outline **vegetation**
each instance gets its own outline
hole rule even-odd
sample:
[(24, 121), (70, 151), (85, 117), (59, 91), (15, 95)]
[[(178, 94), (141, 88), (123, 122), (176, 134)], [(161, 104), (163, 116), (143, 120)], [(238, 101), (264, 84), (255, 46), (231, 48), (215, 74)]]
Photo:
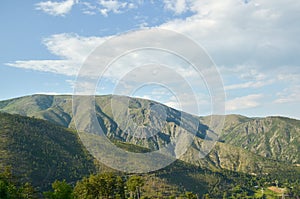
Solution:
[(77, 182), (77, 183), (74, 189), (74, 197), (77, 198), (125, 198), (125, 192), (124, 179), (111, 173), (104, 173), (102, 174), (92, 175), (88, 178), (84, 178), (83, 180)]
[[(131, 137), (119, 128), (123, 121), (115, 121), (108, 101), (112, 96), (96, 97), (96, 109), (99, 122), (105, 130), (107, 135), (116, 146), (128, 151), (139, 153), (145, 153), (159, 148), (170, 141), (178, 131), (185, 131), (189, 132), (195, 130), (192, 123), (199, 120), (201, 123), (191, 148), (177, 161), (165, 168), (155, 172), (141, 175), (132, 175), (115, 171), (96, 161), (86, 150), (74, 130), (64, 127), (72, 127), (72, 120), (70, 96), (52, 96), (36, 95), (0, 102), (0, 111), (25, 115), (30, 117), (0, 113), (0, 199), (5, 198), (128, 198), (134, 199), (139, 198), (275, 198), (285, 196), (285, 198), (300, 198), (299, 135), (300, 121), (279, 117), (255, 118), (233, 115), (227, 117), (223, 134), (213, 150), (204, 158), (200, 160), (195, 158), (199, 153), (203, 136), (208, 128), (205, 124), (209, 118), (199, 118), (186, 114), (182, 118), (186, 124), (179, 127), (179, 120), (183, 113), (167, 107), (166, 124), (157, 118), (152, 121), (148, 119), (149, 109), (155, 102), (137, 99), (130, 101), (129, 111), (135, 122), (140, 122), (147, 128), (154, 127), (161, 130), (154, 139), (136, 139)], [(122, 102), (118, 106), (122, 107), (127, 100), (120, 98)]]
[(239, 147), (241, 147), (257, 154), (263, 157), (274, 159), (274, 160), (287, 162), (295, 164), (300, 163), (300, 152), (299, 154), (300, 146), (300, 131), (299, 127), (300, 125), (300, 121), (288, 118), (280, 117), (252, 118), (248, 118), (234, 124), (231, 123), (234, 117), (239, 117), (233, 115), (227, 120), (229, 120), (226, 124), (223, 134), (221, 138), (226, 143)]
[(65, 179), (69, 182), (76, 181), (89, 174), (96, 171), (96, 168), (93, 159), (84, 148), (80, 142), (76, 134), (72, 131), (42, 120), (19, 116), (20, 115), (12, 115), (0, 112), (0, 170), (10, 165), (14, 174), (20, 178), (21, 182), (29, 182), (43, 190), (50, 187), (51, 183), (56, 180), (60, 180)]
[(52, 187), (53, 191), (44, 192), (44, 194), (45, 198), (52, 199), (70, 199), (74, 198), (73, 195), (73, 190), (71, 186), (65, 180), (61, 181), (56, 180), (52, 185)]
[(2, 173), (0, 173), (0, 198), (3, 199), (14, 199), (19, 198), (24, 199), (31, 199), (38, 198), (37, 192), (36, 191), (31, 184), (27, 182), (20, 185), (12, 174), (11, 169), (12, 168), (6, 167)]
[[(176, 163), (176, 165), (161, 171), (152, 174), (136, 175), (123, 175), (115, 173), (111, 173), (93, 174), (80, 180), (74, 185), (67, 183), (65, 179), (61, 181), (55, 180), (52, 184), (52, 189), (43, 193), (38, 192), (30, 183), (19, 183), (17, 178), (13, 176), (10, 169), (8, 168), (0, 174), (0, 199), (21, 198), (19, 199), (39, 198), (43, 197), (49, 199), (73, 199), (100, 198), (104, 199), (115, 198), (123, 199), (128, 198), (136, 199), (143, 198), (184, 198), (186, 199), (207, 198), (277, 198), (283, 195), (287, 198), (300, 198), (300, 185), (297, 176), (287, 182), (276, 180), (269, 176), (265, 177), (250, 176), (245, 174), (237, 173), (233, 173), (230, 171), (225, 171), (222, 173), (215, 173), (207, 171), (202, 171), (198, 168), (201, 172), (189, 170), (191, 178), (188, 182), (186, 176), (184, 177), (183, 172), (177, 176), (173, 174), (169, 175), (170, 170), (181, 168), (184, 163)], [(197, 183), (201, 182), (201, 175), (204, 177), (218, 179), (212, 184), (208, 184), (207, 190), (203, 190), (203, 185), (197, 188), (196, 192), (187, 191), (189, 187), (184, 187), (188, 184)], [(178, 187), (175, 181), (168, 181), (169, 185), (160, 180), (154, 179), (154, 175), (161, 179), (168, 178), (168, 180), (177, 178), (181, 183), (182, 187)], [(155, 195), (149, 191), (155, 185), (160, 188), (155, 191)], [(182, 176), (186, 179), (179, 180)], [(202, 193), (198, 193), (201, 189)]]

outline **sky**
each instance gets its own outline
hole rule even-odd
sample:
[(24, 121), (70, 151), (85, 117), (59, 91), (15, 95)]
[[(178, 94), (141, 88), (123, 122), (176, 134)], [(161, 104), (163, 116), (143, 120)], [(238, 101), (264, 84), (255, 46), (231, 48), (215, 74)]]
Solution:
[[(34, 1), (2, 0), (0, 4), (0, 22), (1, 26), (0, 37), (0, 71), (1, 87), (0, 100), (39, 93), (46, 94), (73, 94), (76, 77), (85, 61), (97, 47), (113, 38), (128, 32), (156, 28), (173, 31), (182, 34), (191, 39), (200, 46), (214, 62), (222, 80), (226, 97), (225, 104), (225, 114), (240, 114), (253, 117), (280, 115), (300, 119), (300, 1), (294, 0), (228, 0), (224, 1), (214, 0), (93, 0)], [(159, 62), (163, 56), (170, 65), (179, 66), (173, 70), (185, 79), (198, 79), (198, 86), (192, 86), (192, 90), (195, 92), (199, 110), (189, 112), (199, 115), (210, 115), (212, 104), (210, 93), (205, 86), (205, 82), (185, 65), (175, 56), (166, 55), (162, 53), (141, 50), (126, 57), (122, 57), (117, 60), (115, 66), (111, 66), (111, 72), (100, 81), (96, 94), (123, 94), (117, 92), (118, 81), (121, 77), (121, 71), (130, 70), (129, 65), (144, 62), (140, 57), (155, 56)], [(169, 106), (182, 109), (181, 103), (189, 106), (192, 102), (192, 97), (185, 92), (173, 94), (171, 88), (160, 84), (139, 85), (130, 95), (159, 101)], [(146, 77), (149, 69), (141, 68), (134, 71), (139, 77)], [(162, 78), (171, 78), (169, 73), (160, 71)], [(165, 41), (170, 45), (177, 45), (175, 40)], [(178, 86), (182, 85), (177, 78), (172, 78)], [(182, 51), (189, 50), (183, 47)]]

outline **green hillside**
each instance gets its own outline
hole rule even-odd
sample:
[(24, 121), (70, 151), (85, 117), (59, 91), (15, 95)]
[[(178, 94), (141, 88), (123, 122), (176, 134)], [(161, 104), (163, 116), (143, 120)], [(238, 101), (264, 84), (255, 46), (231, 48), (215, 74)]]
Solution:
[(29, 118), (16, 115), (12, 115), (4, 113), (0, 113), (0, 168), (3, 169), (8, 166), (12, 167), (14, 175), (18, 176), (23, 181), (29, 181), (35, 186), (43, 188), (47, 187), (56, 179), (66, 179), (70, 182), (80, 179), (84, 176), (96, 171), (93, 159), (84, 148), (81, 144), (76, 134), (72, 131), (42, 120)]

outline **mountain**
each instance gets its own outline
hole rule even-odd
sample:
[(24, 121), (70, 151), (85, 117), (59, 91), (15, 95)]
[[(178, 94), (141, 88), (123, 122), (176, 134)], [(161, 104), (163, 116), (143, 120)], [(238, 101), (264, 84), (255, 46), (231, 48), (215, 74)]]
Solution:
[[(128, 97), (107, 95), (108, 96), (97, 96), (95, 107), (97, 118), (105, 133), (115, 145), (128, 151), (143, 153), (159, 149), (169, 143), (183, 132), (191, 134), (195, 136), (190, 148), (177, 158), (180, 158), (169, 166), (161, 170), (144, 175), (146, 180), (144, 189), (152, 193), (153, 198), (156, 194), (153, 189), (166, 195), (170, 192), (179, 194), (186, 190), (200, 194), (209, 193), (219, 198), (223, 191), (234, 189), (240, 184), (244, 191), (255, 184), (274, 183), (275, 179), (283, 182), (287, 179), (294, 182), (300, 174), (300, 167), (298, 167), (299, 135), (299, 121), (283, 117), (250, 118), (238, 115), (226, 115), (224, 127), (219, 140), (207, 156), (199, 159), (200, 152), (209, 140), (209, 136), (215, 136), (213, 129), (209, 127), (210, 117), (199, 117), (175, 110), (153, 101)], [(76, 132), (72, 112), (71, 96), (32, 95), (0, 102), (0, 163), (0, 170), (7, 166), (11, 166), (15, 174), (23, 181), (30, 181), (36, 186), (45, 189), (56, 179), (65, 179), (72, 183), (94, 172), (113, 171), (95, 160), (86, 150)], [(139, 124), (145, 134), (137, 138), (129, 133), (136, 128), (133, 124)], [(127, 107), (127, 115), (120, 114), (117, 110), (122, 110)], [(111, 107), (111, 100), (116, 100), (115, 107)], [(285, 149), (275, 150), (278, 145)], [(206, 135), (207, 141), (202, 140)], [(255, 135), (260, 138), (254, 139)], [(256, 191), (251, 188), (250, 192)]]
[[(146, 147), (152, 150), (156, 150), (164, 146), (177, 136), (179, 132), (186, 132), (197, 136), (203, 138), (205, 137), (208, 129), (206, 125), (201, 124), (198, 117), (173, 109), (153, 101), (117, 96), (108, 95), (106, 96), (97, 96), (95, 107), (98, 121), (105, 133), (108, 137)], [(75, 128), (74, 121), (72, 114), (72, 100), (71, 96), (58, 96), (34, 95), (0, 102), (0, 111), (9, 113), (38, 118), (66, 127)], [(132, 134), (138, 131), (144, 133), (137, 136)], [(112, 108), (111, 101), (117, 101)], [(88, 124), (89, 122), (82, 122)]]
[[(121, 96), (105, 95), (107, 96), (96, 96), (95, 101), (95, 108), (98, 121), (108, 137), (114, 139), (148, 148), (151, 150), (156, 150), (171, 142), (181, 132), (189, 133), (201, 139), (211, 134), (211, 129), (209, 125), (212, 116), (200, 117), (181, 112), (156, 102), (148, 100)], [(238, 151), (242, 148), (253, 153), (266, 158), (296, 164), (300, 164), (300, 121), (288, 118), (281, 117), (251, 118), (239, 115), (226, 115), (225, 120), (224, 127), (219, 139), (220, 141), (238, 148), (233, 151)], [(43, 119), (62, 126), (71, 128), (75, 128), (72, 112), (72, 96), (32, 95), (0, 102), (0, 111), (15, 114)], [(140, 129), (137, 130), (145, 134), (132, 136), (137, 124)]]
[[(276, 116), (269, 117), (263, 118), (249, 118), (244, 116), (238, 115), (227, 115), (225, 121), (224, 127), (221, 137), (220, 135), (220, 140), (222, 140), (226, 143), (235, 146), (240, 147), (264, 157), (284, 162), (287, 162), (295, 164), (300, 164), (300, 153), (299, 155), (300, 147), (300, 121), (294, 119)], [(202, 122), (205, 123), (206, 118), (202, 118)]]

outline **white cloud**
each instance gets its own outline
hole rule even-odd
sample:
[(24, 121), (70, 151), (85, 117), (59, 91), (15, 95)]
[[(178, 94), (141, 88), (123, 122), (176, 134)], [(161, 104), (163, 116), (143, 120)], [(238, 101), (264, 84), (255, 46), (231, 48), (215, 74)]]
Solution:
[(84, 10), (83, 13), (87, 15), (96, 15), (96, 12), (95, 12), (88, 10)]
[(237, 84), (236, 84), (225, 86), (225, 89), (226, 91), (231, 90), (237, 89), (252, 88), (260, 88), (264, 86), (272, 84), (275, 81), (271, 79), (270, 80), (264, 81), (253, 81)]
[(298, 84), (297, 86), (293, 86), (289, 88), (284, 89), (282, 92), (278, 92), (277, 94), (278, 98), (273, 102), (276, 103), (285, 103), (296, 102), (300, 103), (300, 87)]
[(246, 66), (242, 67), (238, 67), (240, 68), (239, 73), (240, 78), (243, 79), (249, 80), (250, 78), (250, 80), (255, 79), (253, 80), (261, 81), (266, 79), (266, 75), (260, 72), (255, 69), (251, 68), (251, 66)]
[(189, 9), (187, 4), (189, 3), (185, 0), (163, 0), (165, 5), (165, 9), (170, 10), (175, 12), (176, 15), (181, 14), (185, 12)]
[(48, 1), (40, 2), (36, 4), (35, 5), (37, 10), (41, 10), (46, 13), (51, 15), (58, 16), (63, 16), (71, 11), (72, 7), (77, 3), (77, 0), (65, 0), (67, 1), (58, 2)]
[[(239, 84), (237, 87), (243, 88), (249, 86), (256, 87), (260, 83), (254, 83), (257, 81), (264, 81), (266, 74), (259, 72), (268, 68), (272, 70), (283, 63), (288, 66), (293, 60), (297, 62), (295, 58), (291, 59), (290, 57), (297, 57), (300, 50), (298, 43), (300, 43), (299, 32), (300, 27), (294, 19), (300, 16), (297, 8), (300, 6), (299, 2), (286, 2), (281, 0), (274, 2), (270, 0), (265, 0), (259, 3), (255, 0), (251, 1), (246, 4), (242, 1), (231, 0), (225, 1), (198, 0), (196, 1), (169, 1), (165, 0), (166, 7), (173, 5), (174, 9), (178, 3), (178, 10), (182, 6), (194, 12), (194, 15), (185, 19), (180, 19), (172, 20), (160, 26), (160, 27), (177, 31), (188, 35), (206, 48), (217, 64), (222, 64), (227, 69), (241, 65), (246, 67), (242, 69), (247, 71), (247, 66), (255, 65), (256, 69), (243, 74), (242, 70), (238, 71), (239, 75), (244, 79), (256, 77), (256, 79), (248, 81), (250, 83)], [(58, 43), (51, 44), (55, 36), (49, 38), (44, 41), (50, 51), (58, 56), (78, 59), (77, 56), (83, 58), (86, 53), (82, 53), (81, 47), (88, 48), (87, 44), (79, 45), (69, 45), (74, 37), (74, 41), (86, 39), (83, 37), (69, 35), (63, 45), (71, 47), (64, 47)], [(98, 3), (105, 9), (104, 14), (108, 12), (119, 12), (121, 8), (130, 7), (128, 3), (115, 0), (100, 0)], [(97, 6), (82, 2), (92, 10), (98, 8)], [(21, 62), (11, 63), (9, 65), (16, 65)], [(287, 24), (294, 24), (286, 28)], [(171, 46), (175, 41), (170, 41)], [(97, 40), (102, 38), (92, 38)]]
[(270, 85), (276, 82), (276, 77), (273, 76), (273, 74), (258, 71), (259, 67), (250, 65), (237, 65), (239, 66), (231, 67), (223, 67), (225, 66), (220, 67), (220, 73), (222, 74), (223, 78), (230, 82), (235, 82), (233, 83), (226, 83), (225, 88), (226, 91), (238, 89), (253, 88), (259, 88), (263, 87), (267, 85)]
[(262, 80), (266, 78), (267, 76), (267, 75), (259, 71), (258, 72), (259, 67), (258, 65), (244, 64), (242, 65), (237, 65), (229, 67), (224, 65), (219, 66), (220, 72), (225, 75), (231, 75), (233, 74), (238, 78), (242, 80)]
[(271, 0), (258, 1), (254, 0), (247, 3), (243, 1), (229, 0), (225, 1), (211, 0), (199, 0), (195, 1), (189, 1), (190, 6), (189, 9), (197, 14), (185, 19), (175, 19), (161, 25), (161, 27), (177, 31), (188, 35), (206, 48), (217, 64), (231, 67), (239, 65), (250, 64), (256, 65), (260, 68), (265, 68), (273, 69), (283, 64), (288, 65), (295, 65), (297, 55), (300, 50), (300, 46), (295, 44), (300, 42), (299, 34), (300, 28), (299, 22), (294, 20), (300, 17), (300, 2), (279, 0), (275, 2)]
[(15, 67), (20, 68), (35, 70), (40, 71), (49, 72), (58, 74), (69, 75), (75, 75), (77, 74), (80, 67), (80, 63), (72, 61), (73, 60), (31, 60), (27, 61), (16, 61), (11, 63), (7, 63), (6, 65)]
[(65, 93), (51, 92), (37, 92), (33, 94), (34, 96), (34, 94), (41, 95), (70, 95), (73, 93), (69, 92)]
[(286, 85), (282, 90), (276, 93), (277, 99), (276, 99), (272, 102), (276, 104), (297, 103), (300, 103), (300, 67), (295, 67), (291, 68), (287, 67), (283, 67), (282, 69), (278, 71), (276, 79), (282, 85)]
[(259, 106), (260, 104), (259, 100), (264, 96), (261, 94), (252, 94), (247, 96), (239, 97), (235, 98), (226, 102), (226, 111), (232, 111), (244, 109), (253, 108)]
[[(292, 83), (296, 82), (294, 83), (299, 83), (300, 81), (300, 71), (297, 72), (296, 70), (295, 73), (285, 72), (286, 73), (281, 73), (277, 75), (277, 79), (281, 81), (292, 82)], [(288, 71), (287, 69), (286, 71)]]
[[(288, 0), (279, 0), (275, 2), (271, 0), (253, 0), (248, 2), (232, 0), (221, 1), (215, 0), (178, 0), (174, 1), (164, 0), (165, 9), (173, 10), (175, 14), (180, 14), (191, 10), (195, 15), (182, 19), (173, 19), (159, 26), (166, 29), (170, 29), (187, 35), (205, 48), (218, 65), (222, 65), (221, 72), (228, 81), (227, 90), (243, 89), (246, 96), (237, 98), (227, 101), (227, 110), (231, 111), (259, 106), (262, 95), (247, 95), (247, 88), (260, 88), (266, 85), (274, 84), (274, 90), (277, 83), (281, 88), (285, 87), (284, 91), (278, 93), (278, 99), (273, 102), (280, 103), (285, 103), (298, 100), (299, 92), (295, 90), (295, 85), (299, 85), (299, 68), (300, 64), (298, 58), (300, 50), (300, 24), (299, 20), (300, 16), (300, 1)], [(7, 64), (12, 66), (69, 75), (76, 75), (83, 61), (94, 48), (107, 38), (95, 37), (81, 37), (75, 34), (60, 34), (48, 37), (42, 41), (51, 53), (58, 56), (58, 60), (40, 60), (18, 61)], [(92, 3), (83, 4), (86, 8), (87, 14), (101, 13), (105, 15), (122, 12), (126, 10), (136, 8), (133, 3), (114, 0), (100, 0)], [(137, 65), (144, 62), (139, 54), (135, 57), (130, 57), (115, 65), (115, 69), (107, 72), (107, 78), (118, 78), (126, 73), (131, 67), (128, 63), (134, 59)], [(60, 3), (47, 1), (38, 4), (45, 3), (43, 8), (47, 8), (55, 15), (63, 15), (69, 12), (75, 1), (68, 0)], [(180, 67), (177, 72), (190, 79), (195, 79), (195, 73)], [(137, 73), (136, 81), (142, 81), (145, 73)], [(171, 46), (178, 42), (171, 39), (165, 41)], [(175, 102), (171, 100), (168, 105), (176, 106)], [(276, 94), (272, 89), (270, 95)], [(184, 46), (185, 52), (190, 50)], [(162, 56), (158, 61), (164, 60)], [(172, 65), (171, 60), (167, 64)]]
[(125, 7), (134, 8), (133, 3), (129, 4), (126, 2), (121, 2), (117, 0), (99, 0), (99, 4), (103, 7), (100, 9), (100, 13), (105, 16), (107, 16), (109, 12), (118, 13), (120, 13), (122, 9), (127, 8)]
[(76, 34), (68, 34), (64, 33), (62, 34), (56, 34), (44, 39), (43, 38), (43, 43), (52, 54), (59, 56), (59, 57), (82, 62), (94, 49), (95, 48), (101, 44), (107, 39), (110, 37), (83, 37), (79, 36)]
[(97, 14), (96, 9), (97, 11), (97, 6), (94, 5), (89, 2), (80, 2), (81, 5), (83, 5), (83, 13), (89, 15), (93, 15)]
[(83, 62), (87, 57), (93, 50), (95, 48), (106, 40), (108, 37), (104, 38), (98, 37), (81, 37), (76, 34), (57, 34), (44, 39), (43, 43), (52, 54), (56, 55), (62, 59), (52, 60), (39, 60), (17, 61), (5, 64), (7, 65), (15, 67), (35, 70), (49, 72), (71, 76), (77, 75), (78, 72)]
[[(25, 60), (12, 62), (5, 64), (7, 65), (15, 67), (35, 70), (49, 72), (71, 76), (77, 75), (80, 67), (91, 52), (110, 37), (82, 37), (76, 34), (68, 34), (64, 33), (62, 34), (56, 34), (46, 38), (42, 42), (52, 54), (58, 56), (59, 59), (53, 60)], [(176, 70), (177, 75), (179, 74), (185, 78), (190, 79), (199, 79), (199, 75), (197, 75), (190, 64), (184, 61), (178, 56), (159, 50), (149, 50), (145, 49), (128, 54), (128, 55), (119, 57), (117, 61), (111, 64), (105, 73), (105, 76), (112, 79), (119, 79), (135, 68), (148, 64), (164, 65), (172, 67)], [(138, 73), (134, 79), (139, 82), (143, 82), (145, 74), (145, 71), (141, 71), (137, 70), (136, 73)], [(177, 82), (167, 70), (165, 73), (159, 73), (159, 75), (175, 82)], [(118, 46), (121, 50), (125, 46), (131, 45), (130, 41), (125, 41), (119, 45), (124, 45), (122, 46)], [(112, 55), (101, 54), (100, 56), (104, 59)], [(138, 33), (135, 38), (142, 37), (146, 36)], [(132, 42), (133, 45), (136, 42)]]
[[(121, 13), (128, 10), (137, 8), (136, 4), (132, 2), (128, 2), (124, 1), (122, 2), (118, 0), (106, 0), (88, 1), (70, 0), (66, 0), (61, 2), (55, 1), (46, 1), (40, 2), (36, 4), (35, 5), (36, 10), (40, 10), (48, 14), (55, 16), (64, 16), (71, 11), (74, 5), (77, 4), (81, 6), (81, 11), (82, 9), (83, 14), (92, 15), (94, 15), (98, 13), (102, 14), (103, 16), (107, 16), (111, 12), (115, 14)], [(137, 2), (138, 5), (141, 2)]]

